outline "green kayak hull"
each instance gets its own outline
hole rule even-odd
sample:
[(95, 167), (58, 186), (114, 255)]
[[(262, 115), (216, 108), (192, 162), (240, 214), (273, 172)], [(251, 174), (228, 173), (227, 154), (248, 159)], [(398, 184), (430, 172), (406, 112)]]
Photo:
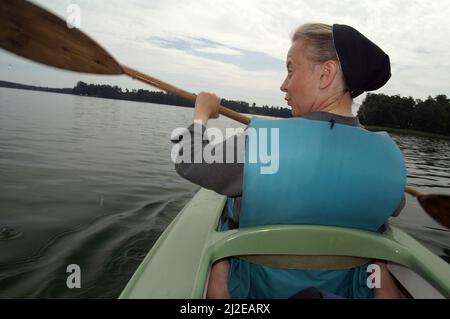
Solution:
[(223, 232), (217, 231), (220, 216), (226, 201), (226, 197), (209, 190), (201, 189), (182, 210), (159, 238), (134, 274), (121, 294), (119, 298), (199, 299), (204, 297), (210, 268), (212, 263), (224, 257), (246, 255), (288, 255), (311, 256), (349, 256), (383, 260), (387, 261), (397, 279), (402, 279), (411, 296), (422, 298), (450, 298), (450, 265), (403, 231), (390, 225), (383, 234), (348, 228), (311, 225), (275, 225), (260, 227), (236, 229)]

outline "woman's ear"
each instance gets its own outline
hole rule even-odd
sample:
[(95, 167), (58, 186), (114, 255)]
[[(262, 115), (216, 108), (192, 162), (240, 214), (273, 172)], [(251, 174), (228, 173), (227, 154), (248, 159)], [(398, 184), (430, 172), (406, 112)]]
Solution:
[(320, 83), (319, 85), (320, 89), (324, 89), (331, 85), (335, 79), (339, 69), (338, 62), (333, 60), (329, 60), (329, 61), (324, 62), (321, 67)]

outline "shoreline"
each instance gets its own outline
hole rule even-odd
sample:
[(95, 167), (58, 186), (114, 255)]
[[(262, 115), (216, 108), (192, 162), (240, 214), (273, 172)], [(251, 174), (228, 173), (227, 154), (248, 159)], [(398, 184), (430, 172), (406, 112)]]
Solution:
[[(51, 93), (72, 95), (82, 97), (89, 97), (132, 102), (148, 103), (166, 105), (189, 108), (194, 108), (194, 103), (183, 99), (175, 95), (160, 91), (155, 91), (142, 90), (129, 92), (130, 91), (123, 92), (121, 88), (105, 85), (87, 84), (83, 82), (79, 82), (74, 88), (56, 88), (42, 87), (0, 80), (0, 87), (7, 89), (11, 89)], [(289, 108), (280, 107), (256, 106), (254, 102), (251, 107), (249, 103), (243, 101), (239, 101), (222, 99), (222, 105), (232, 110), (240, 113), (279, 118), (289, 118), (291, 115)], [(95, 92), (95, 94), (81, 94), (83, 90), (75, 92), (81, 83), (87, 87), (94, 86), (94, 89), (98, 89), (103, 92)], [(116, 90), (116, 92), (111, 96), (111, 90)], [(144, 96), (138, 96), (143, 91)]]
[(423, 137), (436, 138), (448, 140), (450, 140), (450, 136), (439, 134), (420, 131), (405, 129), (398, 128), (394, 128), (379, 126), (364, 125), (365, 128), (370, 131), (385, 131), (389, 133), (393, 133), (405, 135), (410, 135)]
[[(141, 103), (149, 103), (153, 104), (175, 106), (175, 107), (192, 108), (192, 107), (183, 105), (169, 104), (165, 104), (154, 102), (141, 101), (125, 99), (111, 98), (96, 96), (89, 96), (79, 95), (67, 92), (64, 92), (64, 89), (60, 89), (37, 87), (26, 85), (18, 84), (18, 87), (15, 87), (3, 85), (0, 84), (1, 89), (2, 88), (20, 90), (32, 91), (48, 93), (52, 93), (77, 96), (80, 97), (87, 97), (94, 98), (109, 99), (121, 101), (125, 101)], [(391, 133), (406, 135), (410, 135), (422, 137), (435, 138), (446, 140), (450, 140), (450, 136), (446, 135), (426, 132), (406, 129), (386, 127), (382, 126), (363, 125), (366, 130), (373, 131), (385, 131)], [(242, 113), (250, 116), (255, 115), (266, 116), (270, 117), (281, 118), (274, 115), (261, 114), (250, 112), (248, 113)]]

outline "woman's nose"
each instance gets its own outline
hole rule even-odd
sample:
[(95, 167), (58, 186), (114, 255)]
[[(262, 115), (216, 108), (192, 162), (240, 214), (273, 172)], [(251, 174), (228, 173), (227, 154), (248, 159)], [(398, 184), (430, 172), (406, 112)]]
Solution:
[(287, 80), (285, 79), (280, 87), (280, 90), (283, 92), (287, 92)]

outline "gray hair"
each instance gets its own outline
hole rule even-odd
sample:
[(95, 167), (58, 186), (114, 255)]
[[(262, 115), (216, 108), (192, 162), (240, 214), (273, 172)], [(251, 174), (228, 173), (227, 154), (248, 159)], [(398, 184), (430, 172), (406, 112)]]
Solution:
[(308, 23), (302, 25), (297, 29), (292, 37), (292, 43), (299, 39), (305, 40), (309, 45), (307, 46), (306, 55), (310, 61), (316, 64), (320, 64), (330, 60), (336, 61), (339, 65), (340, 75), (344, 91), (348, 91), (347, 86), (342, 70), (338, 55), (334, 44), (333, 31), (333, 27), (329, 25), (321, 23)]
[(330, 60), (334, 60), (339, 62), (333, 39), (333, 31), (332, 26), (326, 24), (320, 23), (308, 23), (301, 26), (297, 29), (292, 37), (292, 43), (299, 39), (304, 39), (309, 43), (307, 53), (308, 57), (312, 62), (320, 64)]

